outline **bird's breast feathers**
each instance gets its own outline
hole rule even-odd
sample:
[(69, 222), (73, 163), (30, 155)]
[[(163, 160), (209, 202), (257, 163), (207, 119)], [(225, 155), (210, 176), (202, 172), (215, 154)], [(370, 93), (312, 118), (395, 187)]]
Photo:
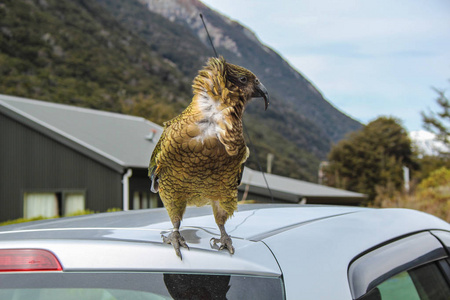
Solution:
[(194, 138), (199, 141), (203, 141), (208, 138), (215, 137), (219, 137), (226, 134), (226, 131), (232, 129), (232, 125), (230, 122), (230, 113), (233, 107), (225, 107), (218, 101), (216, 101), (207, 95), (198, 95), (197, 108), (200, 114), (200, 117), (197, 123), (200, 133), (200, 134)]

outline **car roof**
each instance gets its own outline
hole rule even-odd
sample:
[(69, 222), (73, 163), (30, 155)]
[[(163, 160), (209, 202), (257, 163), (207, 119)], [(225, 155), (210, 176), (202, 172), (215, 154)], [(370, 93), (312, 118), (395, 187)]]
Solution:
[[(170, 232), (172, 226), (164, 208), (99, 214), (34, 222), (0, 227), (0, 248), (43, 248), (52, 251), (60, 260), (65, 270), (72, 271), (107, 270), (185, 272), (247, 274), (261, 276), (283, 276), (286, 284), (286, 293), (295, 295), (297, 289), (301, 289), (306, 298), (315, 299), (326, 298), (324, 290), (333, 289), (337, 299), (351, 298), (347, 277), (348, 264), (357, 256), (378, 245), (418, 232), (430, 230), (450, 230), (450, 224), (428, 214), (406, 209), (377, 209), (357, 207), (279, 204), (239, 205), (238, 211), (226, 223), (227, 232), (232, 236), (236, 252), (232, 256), (226, 251), (218, 251), (210, 242), (211, 237), (218, 237), (220, 233), (215, 223), (211, 207), (187, 208), (180, 231), (190, 245), (190, 250), (182, 249), (183, 261), (176, 256), (172, 247), (162, 243), (161, 234)], [(327, 289), (319, 289), (310, 282), (327, 282)]]
[[(227, 231), (232, 237), (255, 241), (260, 240), (264, 237), (309, 222), (364, 210), (364, 208), (345, 206), (296, 205), (282, 204), (245, 204), (239, 206), (238, 211), (226, 223)], [(65, 238), (65, 234), (58, 235), (57, 231), (78, 230), (79, 238), (93, 238), (88, 231), (92, 229), (105, 230), (146, 230), (167, 231), (171, 229), (172, 225), (165, 208), (135, 210), (124, 212), (104, 213), (32, 222), (0, 227), (0, 233), (9, 231), (26, 232), (29, 237), (36, 235), (41, 236), (46, 231), (56, 231), (51, 233)], [(219, 232), (209, 205), (202, 207), (188, 207), (182, 221), (182, 228), (199, 228), (214, 233)], [(96, 236), (97, 240), (105, 237)]]

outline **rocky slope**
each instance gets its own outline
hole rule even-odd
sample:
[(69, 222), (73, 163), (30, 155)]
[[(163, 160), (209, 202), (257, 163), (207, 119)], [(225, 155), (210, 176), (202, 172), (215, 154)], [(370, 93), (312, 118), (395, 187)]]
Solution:
[(199, 14), (203, 14), (214, 44), (220, 53), (233, 62), (247, 67), (255, 72), (270, 90), (274, 94), (282, 101), (290, 105), (300, 116), (305, 116), (323, 130), (328, 138), (335, 142), (343, 138), (347, 132), (360, 128), (360, 124), (339, 111), (327, 102), (316, 88), (269, 47), (260, 42), (256, 36), (251, 30), (211, 9), (198, 0), (139, 0), (139, 2), (144, 3), (150, 11), (160, 14), (171, 21), (182, 25), (189, 29), (202, 41), (205, 46), (209, 47), (209, 42)]

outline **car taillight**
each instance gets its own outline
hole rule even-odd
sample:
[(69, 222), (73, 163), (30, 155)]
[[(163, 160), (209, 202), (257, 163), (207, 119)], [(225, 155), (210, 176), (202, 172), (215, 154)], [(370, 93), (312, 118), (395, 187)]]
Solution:
[(49, 251), (40, 249), (0, 249), (0, 272), (32, 271), (62, 271), (61, 265), (55, 255)]

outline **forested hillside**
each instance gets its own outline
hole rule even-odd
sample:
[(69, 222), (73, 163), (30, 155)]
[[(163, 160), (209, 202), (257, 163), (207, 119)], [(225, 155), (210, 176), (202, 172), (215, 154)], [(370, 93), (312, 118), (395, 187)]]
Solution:
[(152, 119), (159, 123), (186, 105), (191, 93), (188, 80), (179, 70), (163, 59), (155, 52), (150, 50), (144, 42), (124, 29), (119, 23), (94, 2), (79, 0), (68, 0), (22, 1), (6, 1), (0, 9), (0, 72), (1, 76), (0, 89), (1, 93), (118, 112), (131, 110), (136, 102), (147, 100), (149, 104), (168, 103), (152, 107)]
[[(8, 0), (0, 2), (0, 93), (142, 116), (160, 124), (176, 115), (186, 107), (192, 96), (191, 83), (197, 71), (211, 54), (211, 49), (188, 27), (148, 10), (146, 5), (136, 0)], [(220, 51), (230, 62), (245, 65), (255, 72), (269, 89), (271, 105), (266, 113), (260, 103), (251, 103), (245, 118), (245, 123), (263, 166), (268, 152), (275, 153), (273, 172), (282, 175), (315, 181), (318, 163), (327, 153), (334, 135), (323, 128), (324, 124), (313, 119), (279, 91), (271, 78), (258, 73), (258, 68), (252, 68), (246, 61), (238, 59), (225, 49)], [(249, 166), (256, 168), (255, 151), (249, 161)], [(290, 73), (282, 75), (288, 78), (301, 76)], [(355, 121), (347, 131), (359, 126)], [(278, 56), (280, 64), (288, 65)], [(328, 122), (333, 122), (340, 123), (329, 117)], [(345, 130), (340, 129), (340, 135), (344, 134)], [(307, 96), (299, 95), (299, 99)]]

